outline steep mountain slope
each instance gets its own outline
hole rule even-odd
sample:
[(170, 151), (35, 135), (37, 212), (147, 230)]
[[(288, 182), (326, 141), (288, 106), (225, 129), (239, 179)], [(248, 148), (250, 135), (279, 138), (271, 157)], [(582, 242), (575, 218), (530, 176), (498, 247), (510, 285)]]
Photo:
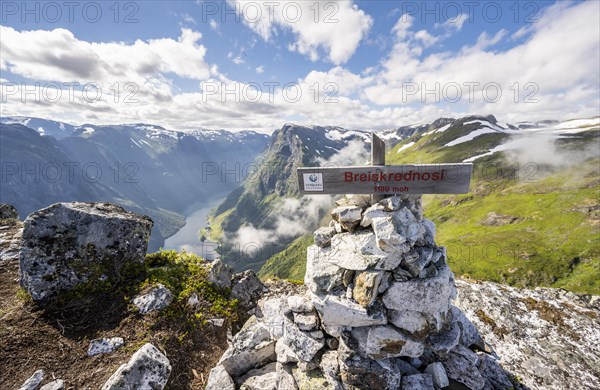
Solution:
[[(387, 164), (474, 161), (474, 176), (469, 194), (424, 196), (425, 214), (437, 224), (439, 244), (448, 246), (449, 262), (455, 274), (521, 286), (553, 286), (586, 293), (600, 293), (600, 206), (598, 198), (600, 191), (600, 118), (565, 122), (547, 121), (537, 123), (501, 124), (492, 116), (486, 117), (468, 117), (450, 121), (444, 126), (414, 134), (389, 150)], [(276, 276), (293, 279), (304, 273), (305, 247), (311, 238), (304, 237), (297, 240), (285, 251), (267, 261), (260, 273), (264, 276)]]
[[(193, 206), (213, 199), (221, 193), (230, 191), (240, 184), (242, 167), (251, 163), (267, 144), (269, 136), (253, 132), (199, 131), (187, 133), (169, 130), (156, 126), (140, 124), (109, 126), (84, 125), (79, 127), (38, 118), (19, 118), (3, 118), (0, 125), (1, 149), (1, 161), (3, 172), (0, 202), (14, 204), (23, 218), (33, 211), (60, 201), (113, 201), (133, 211), (149, 215), (156, 221), (151, 240), (150, 249), (155, 250), (162, 246), (165, 238), (175, 233), (184, 223), (183, 214)], [(31, 124), (38, 125), (38, 132), (15, 122)]]

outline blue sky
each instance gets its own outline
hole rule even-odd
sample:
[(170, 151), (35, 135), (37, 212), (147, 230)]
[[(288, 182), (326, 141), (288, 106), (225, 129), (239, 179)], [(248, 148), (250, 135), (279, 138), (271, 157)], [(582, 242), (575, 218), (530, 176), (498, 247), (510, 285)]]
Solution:
[[(472, 113), (493, 114), (506, 121), (567, 118), (599, 115), (600, 12), (598, 2), (505, 1), (497, 2), (321, 1), (203, 1), (87, 2), (3, 2), (0, 10), (1, 42), (2, 115), (33, 115), (77, 123), (149, 122), (180, 129), (215, 128), (271, 130), (289, 121), (360, 128), (388, 128), (438, 118)], [(81, 94), (81, 86), (88, 82), (100, 88), (91, 100)], [(71, 92), (67, 83), (77, 83)], [(25, 92), (37, 88), (38, 94)]]

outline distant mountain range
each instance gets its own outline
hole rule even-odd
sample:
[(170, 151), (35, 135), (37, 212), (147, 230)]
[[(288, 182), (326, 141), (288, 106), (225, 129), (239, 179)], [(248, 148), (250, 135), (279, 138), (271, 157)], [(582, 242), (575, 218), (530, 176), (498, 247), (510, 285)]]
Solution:
[(242, 180), (242, 172), (268, 144), (270, 136), (250, 131), (237, 132), (202, 130), (187, 132), (168, 130), (158, 126), (139, 124), (104, 126), (88, 124), (80, 126), (38, 118), (22, 117), (5, 117), (0, 120), (0, 161), (2, 168), (0, 202), (14, 204), (23, 218), (33, 211), (59, 201), (112, 201), (134, 211), (150, 215), (155, 222), (149, 250), (155, 250), (162, 246), (165, 238), (175, 233), (185, 223), (183, 214), (192, 207), (215, 199), (239, 186)]
[[(307, 233), (327, 221), (333, 198), (328, 196), (299, 196), (295, 173), (297, 167), (331, 164), (346, 165), (366, 164), (369, 160), (370, 132), (336, 127), (285, 125), (270, 136), (249, 131), (236, 133), (210, 130), (182, 132), (147, 124), (130, 124), (109, 126), (87, 125), (77, 126), (38, 118), (6, 117), (0, 120), (1, 202), (15, 204), (23, 218), (33, 211), (59, 201), (110, 201), (152, 217), (155, 223), (149, 250), (156, 250), (184, 224), (184, 216), (201, 205), (223, 199), (210, 216), (210, 238), (220, 241), (222, 257), (238, 270), (251, 268), (266, 276), (300, 279), (304, 275), (305, 249), (312, 239)], [(449, 262), (459, 275), (524, 286), (547, 285), (583, 292), (600, 292), (600, 231), (600, 205), (597, 195), (600, 191), (600, 117), (559, 121), (504, 123), (490, 115), (449, 118), (377, 132), (387, 142), (387, 164), (411, 163), (474, 162), (475, 168), (470, 194), (424, 197), (426, 214), (438, 225), (438, 242), (449, 247)]]

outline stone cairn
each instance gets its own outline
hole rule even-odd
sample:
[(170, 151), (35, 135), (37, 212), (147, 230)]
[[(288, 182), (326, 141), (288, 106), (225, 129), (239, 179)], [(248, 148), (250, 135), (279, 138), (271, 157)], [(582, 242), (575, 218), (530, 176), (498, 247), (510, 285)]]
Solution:
[(340, 200), (331, 212), (333, 220), (330, 226), (318, 229), (314, 234), (315, 244), (308, 248), (305, 283), (309, 291), (303, 296), (276, 297), (261, 302), (258, 314), (246, 323), (211, 373), (207, 389), (393, 389), (439, 389), (443, 388), (504, 389), (512, 387), (510, 381), (473, 325), (460, 310), (450, 304), (456, 295), (454, 277), (446, 262), (446, 250), (435, 244), (435, 225), (424, 217), (420, 196), (390, 196), (372, 205), (367, 196), (348, 196)]

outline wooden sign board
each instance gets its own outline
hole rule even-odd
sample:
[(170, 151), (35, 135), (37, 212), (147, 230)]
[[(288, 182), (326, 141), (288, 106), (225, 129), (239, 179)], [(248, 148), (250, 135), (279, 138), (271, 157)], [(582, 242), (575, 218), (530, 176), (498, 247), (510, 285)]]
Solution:
[(300, 193), (313, 195), (320, 194), (377, 194), (381, 195), (400, 194), (460, 194), (469, 192), (469, 185), (473, 169), (473, 164), (467, 163), (459, 163), (455, 164), (428, 164), (418, 165), (343, 167), (311, 167), (297, 169)]

